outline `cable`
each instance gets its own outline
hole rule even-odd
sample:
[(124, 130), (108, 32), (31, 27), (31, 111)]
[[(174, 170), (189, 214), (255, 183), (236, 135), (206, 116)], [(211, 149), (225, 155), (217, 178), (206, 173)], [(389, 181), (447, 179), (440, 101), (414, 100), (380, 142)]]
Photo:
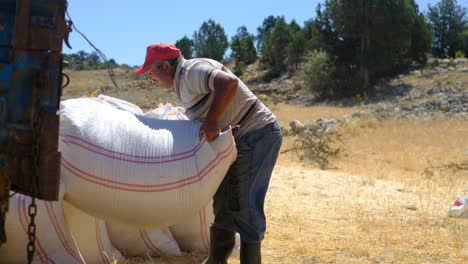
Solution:
[[(117, 89), (118, 92), (120, 92), (120, 89), (115, 79), (115, 75), (113, 69), (111, 68), (106, 56), (105, 55), (102, 51), (97, 48), (82, 32), (78, 30), (74, 24), (72, 19), (68, 12), (68, 10), (66, 10), (66, 14), (68, 18), (73, 29), (77, 32), (87, 41), (90, 46), (92, 46), (97, 53), (104, 61), (106, 65), (108, 72), (110, 78), (112, 82)], [(104, 92), (104, 88), (99, 88), (101, 89), (103, 93)]]

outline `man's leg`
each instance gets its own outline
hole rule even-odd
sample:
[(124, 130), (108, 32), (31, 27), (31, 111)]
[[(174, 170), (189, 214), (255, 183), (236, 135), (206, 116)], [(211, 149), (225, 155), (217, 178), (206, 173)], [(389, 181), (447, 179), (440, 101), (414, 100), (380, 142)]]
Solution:
[(219, 189), (215, 196), (214, 208), (215, 214), (215, 221), (214, 226), (239, 232), (242, 241), (241, 248), (241, 263), (260, 263), (260, 243), (263, 239), (266, 228), (266, 221), (264, 211), (264, 202), (272, 171), (277, 159), (282, 140), (281, 130), (276, 122), (246, 134), (237, 140), (238, 157), (236, 161), (231, 167), (223, 182), (223, 188)]
[(218, 228), (214, 226), (210, 226), (210, 242), (209, 255), (207, 259), (202, 264), (227, 264), (227, 260), (233, 249), (235, 245), (235, 233), (234, 231)]

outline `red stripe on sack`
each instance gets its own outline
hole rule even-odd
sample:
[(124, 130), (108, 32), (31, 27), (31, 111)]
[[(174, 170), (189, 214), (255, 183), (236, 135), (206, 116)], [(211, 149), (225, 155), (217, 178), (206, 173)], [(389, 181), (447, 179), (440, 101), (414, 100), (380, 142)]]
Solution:
[(90, 177), (99, 180), (110, 183), (128, 186), (139, 187), (144, 188), (157, 187), (161, 187), (168, 186), (176, 184), (193, 179), (193, 178), (197, 177), (197, 175), (171, 182), (162, 184), (135, 184), (117, 181), (104, 178), (96, 176), (92, 174), (86, 172), (78, 168), (71, 163), (69, 161), (62, 157), (62, 161), (69, 167), (73, 170)]
[[(119, 156), (123, 156), (131, 158), (146, 159), (161, 159), (174, 157), (189, 154), (198, 151), (201, 147), (206, 141), (206, 138), (204, 138), (196, 145), (191, 149), (186, 151), (169, 155), (152, 156), (138, 155), (134, 155), (126, 153), (114, 151), (115, 150), (110, 150), (90, 142), (82, 138), (75, 136), (67, 134), (62, 134), (61, 137), (65, 138), (69, 138), (80, 141), (88, 145), (103, 151), (108, 152), (111, 154), (115, 154)], [(77, 145), (81, 147), (89, 150), (89, 147), (87, 147), (81, 144), (74, 141), (63, 139), (61, 139), (63, 142), (70, 143)]]
[(195, 155), (195, 153), (193, 153), (189, 155), (174, 159), (161, 161), (140, 161), (117, 157), (99, 152), (96, 151), (92, 149), (81, 145), (72, 141), (62, 140), (61, 141), (67, 144), (72, 144), (76, 145), (93, 153), (109, 158), (116, 160), (130, 162), (130, 163), (145, 164), (157, 164), (173, 162), (186, 159), (191, 157)]
[[(36, 236), (35, 244), (39, 250), (38, 253), (40, 259), (42, 263), (51, 263), (55, 264), (55, 261), (49, 257), (47, 253), (41, 244), (38, 237)], [(20, 214), (23, 213), (23, 220), (26, 224), (27, 223), (28, 215), (26, 208), (26, 200), (24, 195), (20, 195), (22, 206), (19, 206)], [(27, 236), (27, 228), (24, 227), (28, 226), (27, 224), (22, 228), (26, 230), (25, 231)], [(43, 254), (41, 258), (40, 252)]]
[(156, 249), (157, 253), (158, 251), (159, 256), (163, 256), (164, 255), (162, 250), (157, 247), (158, 246), (154, 244), (151, 238), (150, 238), (147, 230), (143, 230), (143, 233), (146, 238), (148, 242), (152, 247), (152, 248)]
[(109, 263), (107, 259), (104, 255), (104, 251), (101, 239), (101, 235), (100, 231), (99, 220), (96, 218), (94, 218), (95, 222), (96, 238), (98, 246), (99, 254), (103, 263)]
[(154, 254), (157, 254), (162, 255), (160, 251), (156, 248), (157, 249), (152, 248), (153, 244), (146, 240), (147, 235), (146, 237), (145, 235), (146, 235), (144, 230), (140, 229), (139, 228), (139, 233), (145, 245), (149, 250), (151, 252)]
[(454, 205), (455, 206), (460, 206), (464, 204), (460, 201), (458, 200), (455, 200)]
[(58, 220), (52, 207), (52, 202), (44, 202), (46, 209), (48, 215), (51, 221), (57, 235), (61, 243), (64, 248), (74, 259), (78, 261), (78, 263), (82, 263), (77, 253), (73, 251), (73, 250), (68, 243), (64, 234), (58, 222)]
[(175, 239), (171, 233), (170, 235), (170, 232), (168, 228), (163, 228), (161, 229), (160, 229), (162, 233), (165, 237), (169, 239), (169, 241), (175, 244), (176, 245), (178, 245), (176, 240)]
[(139, 229), (138, 231), (142, 240), (143, 240), (143, 242), (148, 250), (151, 252), (153, 252), (153, 251), (146, 241), (142, 233), (142, 230)]
[[(99, 180), (106, 181), (110, 181), (110, 180), (100, 177), (85, 172), (84, 171), (85, 175), (81, 175), (79, 174), (81, 170), (78, 172), (68, 166), (64, 163), (61, 164), (62, 166), (76, 176), (86, 181), (105, 187), (118, 190), (136, 192), (161, 192), (176, 189), (193, 184), (200, 181), (220, 163), (224, 159), (228, 157), (228, 155), (224, 155), (218, 154), (212, 161), (197, 174), (184, 179), (185, 182), (188, 179), (193, 179), (193, 180), (176, 186), (160, 189), (152, 189), (148, 190), (134, 189), (115, 186), (104, 183), (99, 182), (95, 180), (87, 178), (86, 176)], [(230, 147), (221, 153), (227, 153), (233, 146), (231, 143)], [(126, 183), (117, 183), (119, 184), (126, 185), (131, 187), (133, 186)], [(149, 185), (143, 185), (146, 187), (153, 187), (155, 186)]]

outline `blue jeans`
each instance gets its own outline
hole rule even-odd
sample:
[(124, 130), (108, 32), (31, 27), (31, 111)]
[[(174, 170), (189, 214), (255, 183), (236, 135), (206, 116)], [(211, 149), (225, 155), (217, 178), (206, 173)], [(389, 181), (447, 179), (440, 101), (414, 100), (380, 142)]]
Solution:
[(266, 220), (264, 212), (264, 202), (272, 172), (278, 156), (282, 141), (282, 132), (277, 122), (273, 122), (260, 129), (249, 132), (236, 140), (238, 154), (237, 159), (231, 166), (213, 198), (214, 202), (213, 208), (215, 216), (214, 227), (235, 231), (239, 233), (243, 241), (250, 242), (257, 242), (263, 240), (266, 227)]

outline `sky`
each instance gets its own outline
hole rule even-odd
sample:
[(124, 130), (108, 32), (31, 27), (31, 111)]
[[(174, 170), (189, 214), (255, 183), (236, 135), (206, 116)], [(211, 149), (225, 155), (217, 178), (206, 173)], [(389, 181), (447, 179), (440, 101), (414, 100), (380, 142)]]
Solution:
[[(211, 19), (222, 26), (229, 40), (234, 36), (239, 27), (245, 26), (250, 33), (256, 35), (258, 27), (262, 25), (264, 19), (269, 16), (284, 16), (288, 24), (293, 18), (301, 27), (306, 20), (314, 18), (317, 4), (324, 1), (314, 0), (241, 0), (229, 1), (201, 0), (189, 1), (133, 0), (68, 0), (68, 12), (78, 30), (85, 34), (90, 41), (105, 54), (108, 59), (113, 58), (120, 64), (139, 65), (143, 63), (147, 45), (159, 42), (166, 42), (173, 43), (185, 36), (192, 38), (194, 32), (201, 27), (202, 23)], [(93, 51), (92, 47), (76, 32), (71, 32), (69, 40), (72, 50), (64, 45), (63, 53), (69, 54), (83, 50), (89, 53)], [(434, 5), (441, 0), (416, 0), (421, 11), (426, 12), (428, 4)], [(458, 0), (459, 5), (468, 8), (468, 0)]]

